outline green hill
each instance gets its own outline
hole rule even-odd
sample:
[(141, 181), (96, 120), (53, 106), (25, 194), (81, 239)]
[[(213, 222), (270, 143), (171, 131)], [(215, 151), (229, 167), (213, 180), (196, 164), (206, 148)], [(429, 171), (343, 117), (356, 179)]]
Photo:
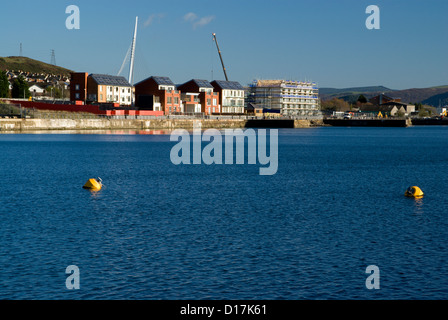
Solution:
[(71, 70), (49, 64), (40, 61), (25, 57), (0, 57), (0, 70), (11, 70), (18, 71), (20, 70), (25, 72), (36, 73), (52, 74), (57, 75), (64, 75), (69, 76), (72, 71)]

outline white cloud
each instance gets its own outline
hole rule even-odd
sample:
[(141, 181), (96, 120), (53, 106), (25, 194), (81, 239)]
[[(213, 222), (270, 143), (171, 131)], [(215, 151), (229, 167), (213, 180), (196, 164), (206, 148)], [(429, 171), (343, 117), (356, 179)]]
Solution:
[(196, 20), (198, 17), (195, 13), (189, 12), (191, 13), (188, 13), (183, 17), (184, 21), (188, 22), (192, 22)]
[(145, 28), (149, 26), (154, 22), (156, 21), (160, 21), (165, 15), (161, 13), (157, 14), (153, 14), (148, 17), (148, 19), (144, 22), (144, 26)]
[(193, 24), (193, 28), (196, 29), (197, 27), (201, 27), (206, 25), (213, 21), (215, 18), (215, 16), (207, 16), (202, 18), (198, 21)]

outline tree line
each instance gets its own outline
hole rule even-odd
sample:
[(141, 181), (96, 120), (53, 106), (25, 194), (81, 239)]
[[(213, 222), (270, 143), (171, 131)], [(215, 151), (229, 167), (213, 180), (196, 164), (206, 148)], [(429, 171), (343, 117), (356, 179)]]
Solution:
[(13, 98), (28, 99), (31, 95), (29, 90), (29, 86), (25, 79), (21, 76), (15, 79), (12, 85), (12, 89), (9, 88), (10, 84), (7, 75), (5, 71), (0, 71), (0, 98)]

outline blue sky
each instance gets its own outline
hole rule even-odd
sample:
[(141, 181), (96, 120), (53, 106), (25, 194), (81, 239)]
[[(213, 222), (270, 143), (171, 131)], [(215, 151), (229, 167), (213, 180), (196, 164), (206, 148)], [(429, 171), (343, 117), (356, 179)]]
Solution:
[[(188, 0), (154, 1), (132, 0), (122, 1), (110, 0), (12, 1), (2, 4), (0, 43), (0, 56), (18, 55), (21, 42), (23, 46), (23, 55), (49, 63), (51, 59), (51, 49), (55, 50), (57, 64), (73, 70), (117, 75), (131, 42), (135, 20), (139, 15), (139, 26), (136, 55), (135, 82), (153, 75), (168, 76), (176, 83), (182, 83), (194, 78), (211, 80), (224, 78), (218, 54), (212, 38), (213, 31), (217, 34), (229, 78), (245, 85), (256, 79), (314, 80), (321, 87), (344, 87), (382, 85), (394, 89), (417, 88), (448, 84), (448, 0), (368, 0), (313, 1), (291, 0)], [(81, 30), (69, 30), (64, 26), (68, 15), (65, 11), (68, 5), (77, 5), (80, 10)], [(368, 5), (377, 5), (380, 9), (380, 30), (368, 30), (364, 24), (368, 16), (365, 12)], [(127, 78), (127, 66), (123, 74)]]

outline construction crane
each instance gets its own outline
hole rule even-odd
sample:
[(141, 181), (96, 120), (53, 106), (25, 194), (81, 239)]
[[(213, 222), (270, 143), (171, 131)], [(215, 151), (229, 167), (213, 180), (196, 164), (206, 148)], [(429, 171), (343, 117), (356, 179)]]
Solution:
[(216, 33), (213, 33), (213, 39), (216, 44), (217, 48), (220, 58), (224, 73), (226, 80), (227, 81), (229, 81), (228, 78), (225, 66), (223, 60), (222, 56), (218, 43), (216, 36)]

